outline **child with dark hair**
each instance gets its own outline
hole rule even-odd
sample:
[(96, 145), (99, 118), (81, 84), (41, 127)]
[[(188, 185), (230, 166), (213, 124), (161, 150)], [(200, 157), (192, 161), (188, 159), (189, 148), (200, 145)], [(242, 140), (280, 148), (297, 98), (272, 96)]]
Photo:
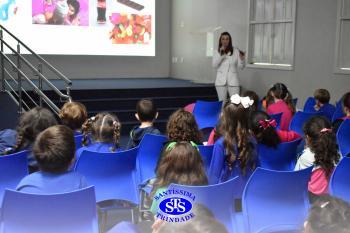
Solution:
[(289, 142), (300, 138), (300, 135), (293, 131), (284, 131), (276, 129), (277, 122), (273, 119), (266, 113), (262, 111), (258, 111), (251, 114), (250, 119), (250, 128), (258, 142), (267, 146), (276, 148), (280, 142)]
[[(121, 151), (119, 144), (121, 128), (121, 125), (118, 119), (114, 114), (108, 113), (100, 113), (86, 120), (82, 127), (83, 131), (83, 135), (84, 135), (82, 143), (84, 146), (77, 150), (76, 155), (78, 160), (83, 151), (87, 150), (97, 152), (116, 152)], [(89, 143), (89, 135), (92, 141), (93, 142)]]
[(292, 96), (285, 85), (281, 83), (276, 83), (269, 91), (273, 98), (273, 103), (268, 103), (271, 101), (267, 101), (267, 113), (270, 115), (274, 114), (283, 113), (282, 116), (280, 126), (281, 130), (289, 130), (289, 125), (292, 118), (295, 112), (295, 107), (293, 104), (292, 100)]
[(255, 102), (252, 104), (254, 105), (250, 106), (250, 108), (252, 112), (254, 111), (258, 111), (259, 103), (259, 97), (256, 93), (256, 92), (249, 90), (248, 90), (243, 93), (242, 97), (248, 97)]
[(308, 187), (310, 194), (312, 200), (317, 199), (316, 195), (327, 194), (328, 192), (328, 183), (334, 168), (339, 161), (340, 157), (338, 151), (338, 147), (335, 134), (331, 128), (331, 124), (325, 117), (319, 116), (315, 116), (311, 118), (304, 124), (303, 129), (305, 135), (306, 147), (296, 164), (295, 170), (300, 170), (313, 166), (314, 167)]
[(341, 100), (342, 102), (343, 113), (346, 115), (341, 118), (337, 119), (333, 122), (333, 127), (335, 131), (336, 132), (337, 132), (341, 124), (344, 120), (346, 120), (350, 119), (350, 92), (344, 94)]
[(78, 0), (67, 0), (68, 8), (69, 9), (68, 12), (67, 16), (65, 20), (65, 24), (68, 25), (79, 26), (80, 24), (80, 20), (78, 15), (80, 10), (80, 4)]
[(75, 135), (78, 135), (82, 133), (82, 126), (87, 119), (88, 114), (87, 113), (86, 107), (81, 103), (77, 102), (70, 102), (64, 104), (60, 111), (59, 116), (62, 124), (67, 126), (73, 130), (74, 130)]
[(40, 171), (31, 174), (22, 179), (22, 181), (17, 185), (17, 190), (22, 192), (42, 194), (48, 194), (68, 192), (87, 187), (87, 185), (84, 177), (73, 171), (68, 171), (70, 165), (74, 162), (75, 154), (75, 149), (74, 134), (72, 130), (65, 126), (61, 125), (57, 125), (49, 128), (40, 133), (34, 143), (33, 150), (34, 155), (38, 163)]
[(213, 184), (225, 181), (238, 175), (242, 177), (248, 177), (254, 170), (258, 163), (255, 141), (249, 130), (248, 124), (249, 114), (249, 108), (254, 102), (248, 97), (241, 97), (237, 94), (231, 97), (229, 101), (225, 104), (221, 118), (219, 131), (222, 136), (214, 145), (212, 161), (208, 172), (210, 179), (210, 183)]
[(146, 99), (142, 99), (137, 103), (136, 108), (136, 112), (135, 116), (138, 121), (140, 122), (140, 126), (135, 126), (130, 132), (130, 136), (126, 149), (130, 149), (139, 145), (140, 142), (145, 134), (154, 134), (159, 135), (161, 134), (159, 130), (154, 127), (153, 126), (153, 122), (157, 119), (158, 115), (157, 109), (156, 108), (152, 100)]
[[(40, 107), (36, 107), (28, 111), (23, 113), (20, 117), (19, 122), (16, 129), (16, 144), (12, 148), (8, 148), (3, 154), (10, 154), (18, 152), (23, 150), (27, 150), (32, 151), (32, 146), (38, 134), (49, 127), (57, 124), (56, 119), (52, 112), (47, 109)], [(37, 162), (34, 157), (32, 153), (29, 153), (28, 156), (29, 172), (31, 173), (38, 170)]]
[(335, 197), (326, 195), (322, 196), (314, 203), (309, 211), (308, 217), (304, 225), (305, 230), (303, 231), (306, 233), (350, 233), (350, 207), (349, 203)]
[[(180, 184), (185, 185), (208, 185), (208, 179), (206, 175), (204, 165), (201, 156), (197, 147), (194, 143), (187, 142), (183, 141), (169, 143), (168, 144), (163, 155), (160, 160), (156, 172), (156, 179), (153, 186), (153, 190), (151, 196), (155, 196), (162, 192), (167, 190), (168, 186), (172, 183)], [(151, 213), (156, 214), (160, 200), (156, 201), (154, 199), (151, 208)]]
[(316, 102), (316, 103), (314, 107), (315, 111), (319, 112), (317, 111), (323, 112), (324, 115), (330, 120), (331, 120), (333, 115), (335, 111), (335, 107), (333, 105), (329, 104), (330, 98), (330, 93), (325, 89), (316, 89), (314, 93), (314, 98)]

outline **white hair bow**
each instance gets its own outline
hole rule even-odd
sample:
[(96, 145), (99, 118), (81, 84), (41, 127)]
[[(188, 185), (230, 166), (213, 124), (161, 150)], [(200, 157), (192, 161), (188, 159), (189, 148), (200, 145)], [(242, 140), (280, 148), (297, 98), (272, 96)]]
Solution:
[(253, 100), (248, 97), (241, 97), (240, 95), (236, 94), (234, 95), (232, 95), (230, 99), (231, 103), (238, 105), (239, 104), (243, 104), (241, 105), (245, 108), (248, 108), (254, 104), (254, 100)]

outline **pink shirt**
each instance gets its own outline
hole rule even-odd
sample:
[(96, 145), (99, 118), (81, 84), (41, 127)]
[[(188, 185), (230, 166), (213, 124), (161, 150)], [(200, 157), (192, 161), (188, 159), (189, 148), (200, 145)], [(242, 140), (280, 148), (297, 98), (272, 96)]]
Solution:
[(293, 116), (293, 114), (292, 112), (286, 103), (282, 100), (281, 100), (277, 102), (269, 105), (267, 109), (267, 113), (270, 115), (272, 114), (283, 113), (281, 118), (280, 129), (285, 131), (289, 130), (289, 125), (291, 120)]
[(328, 183), (329, 185), (329, 180), (327, 179), (325, 171), (321, 168), (314, 169), (311, 175), (311, 178), (308, 184), (308, 190), (312, 193), (316, 195), (328, 194), (329, 192)]
[(301, 137), (299, 134), (293, 131), (288, 131), (276, 130), (277, 133), (282, 143), (283, 142), (290, 142), (295, 140)]

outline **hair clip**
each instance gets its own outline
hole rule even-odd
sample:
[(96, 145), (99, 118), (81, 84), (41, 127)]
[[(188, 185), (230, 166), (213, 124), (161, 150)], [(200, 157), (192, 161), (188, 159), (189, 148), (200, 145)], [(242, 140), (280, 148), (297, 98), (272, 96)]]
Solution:
[[(169, 151), (173, 149), (177, 143), (178, 142), (173, 142), (169, 143), (169, 144), (166, 149), (166, 151)], [(188, 142), (195, 148), (199, 151), (198, 145), (192, 141)]]
[(324, 128), (319, 132), (322, 133), (331, 133), (332, 131), (332, 129), (328, 128)]
[(92, 120), (90, 121), (95, 121), (96, 119), (96, 117), (94, 116), (90, 118)]
[(277, 127), (277, 123), (275, 119), (269, 119), (271, 120), (266, 119), (268, 120), (259, 120), (259, 124), (264, 130), (268, 128), (269, 127), (277, 128), (275, 127)]
[(247, 95), (247, 97), (241, 97), (240, 95), (236, 94), (234, 96), (233, 94), (230, 98), (231, 103), (232, 103), (237, 105), (242, 104), (242, 105), (244, 108), (248, 108), (254, 104), (254, 100), (250, 99)]
[(329, 201), (326, 202), (319, 206), (322, 208), (325, 208), (329, 203)]

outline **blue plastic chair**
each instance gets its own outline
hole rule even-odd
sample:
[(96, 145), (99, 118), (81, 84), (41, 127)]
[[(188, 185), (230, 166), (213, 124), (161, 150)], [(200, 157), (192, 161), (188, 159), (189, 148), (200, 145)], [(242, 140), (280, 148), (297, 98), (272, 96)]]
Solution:
[(144, 184), (150, 179), (155, 177), (155, 171), (157, 163), (160, 157), (161, 152), (164, 144), (167, 139), (164, 135), (158, 135), (146, 134), (142, 139), (139, 145), (136, 162), (137, 171), (139, 179), (138, 184)]
[(194, 111), (193, 109), (193, 114), (195, 118), (198, 125), (199, 129), (212, 128), (213, 128), (217, 125), (222, 106), (222, 101), (208, 102), (210, 101), (202, 101), (198, 100), (195, 104)]
[(115, 153), (101, 153), (88, 151), (84, 151), (77, 162), (75, 170), (86, 177), (87, 183), (95, 186), (96, 200), (99, 202), (107, 200), (117, 200), (115, 199), (125, 200), (133, 203), (138, 204), (138, 199), (135, 169), (136, 165), (136, 156), (139, 148), (132, 148), (134, 149)]
[(234, 198), (239, 198), (239, 194), (237, 194), (235, 187), (239, 185), (237, 177), (222, 183), (214, 185), (204, 186), (188, 186), (176, 184), (171, 184), (168, 189), (171, 190), (182, 190), (190, 192), (191, 194), (195, 196), (195, 200), (192, 204), (201, 204), (207, 207), (214, 215), (216, 219), (226, 226), (229, 233), (240, 233), (239, 226), (242, 226), (242, 221), (240, 222), (239, 214), (235, 212), (234, 207)]
[(212, 158), (214, 145), (204, 146), (203, 145), (199, 145), (198, 148), (202, 158), (206, 171), (208, 171), (211, 161)]
[(339, 128), (336, 137), (337, 135), (337, 140), (339, 147), (340, 152), (343, 157), (348, 156), (350, 153), (350, 120), (346, 120), (342, 122)]
[(349, 178), (350, 164), (350, 158), (346, 157), (342, 158), (338, 165), (336, 167), (331, 177), (329, 186), (330, 192), (331, 195), (335, 196), (344, 200), (350, 203), (350, 182)]
[(243, 196), (243, 215), (246, 228), (244, 232), (249, 233), (275, 232), (292, 230), (297, 229), (303, 229), (303, 224), (307, 216), (309, 207), (308, 194), (308, 182), (310, 178), (313, 167), (299, 171), (275, 171), (259, 168), (257, 168), (249, 180), (245, 188)]
[(303, 111), (306, 112), (313, 112), (315, 111), (314, 106), (316, 105), (316, 101), (314, 97), (308, 97), (308, 98), (305, 103), (304, 106)]
[(345, 113), (343, 111), (342, 101), (341, 100), (336, 103), (336, 108), (332, 118), (332, 122), (345, 116)]
[(0, 177), (0, 205), (3, 198), (3, 194), (4, 196), (5, 189), (16, 189), (17, 186), (22, 179), (27, 175), (28, 175), (28, 162), (27, 157), (28, 151), (22, 151), (17, 153), (9, 155), (4, 156), (0, 156), (0, 172), (1, 170)]
[(26, 232), (45, 233), (98, 233), (98, 222), (96, 214), (96, 202), (95, 198), (94, 187), (88, 187), (88, 188), (77, 191), (67, 193), (47, 195), (32, 194), (19, 192), (10, 190), (5, 191), (3, 206), (1, 210), (2, 214), (1, 229), (1, 233), (22, 233)]
[(277, 127), (275, 128), (280, 129), (281, 117), (282, 119), (283, 112), (280, 113), (268, 115), (272, 118), (270, 119), (274, 119), (276, 121), (277, 125)]
[(302, 129), (304, 124), (312, 117), (315, 116), (324, 114), (321, 112), (305, 112), (299, 111), (297, 112), (296, 112), (292, 119), (290, 123), (289, 129), (294, 131), (298, 133), (299, 135), (304, 136), (304, 133)]
[(302, 140), (301, 138), (291, 142), (287, 142), (281, 143), (275, 148), (269, 147), (263, 144), (258, 144), (258, 152), (260, 164), (260, 167), (267, 169), (275, 170), (280, 171), (290, 171), (294, 170), (297, 154), (297, 150), (298, 146)]
[(82, 143), (83, 135), (77, 135), (75, 136), (74, 137), (75, 141), (76, 149), (77, 150), (82, 147), (83, 147)]

